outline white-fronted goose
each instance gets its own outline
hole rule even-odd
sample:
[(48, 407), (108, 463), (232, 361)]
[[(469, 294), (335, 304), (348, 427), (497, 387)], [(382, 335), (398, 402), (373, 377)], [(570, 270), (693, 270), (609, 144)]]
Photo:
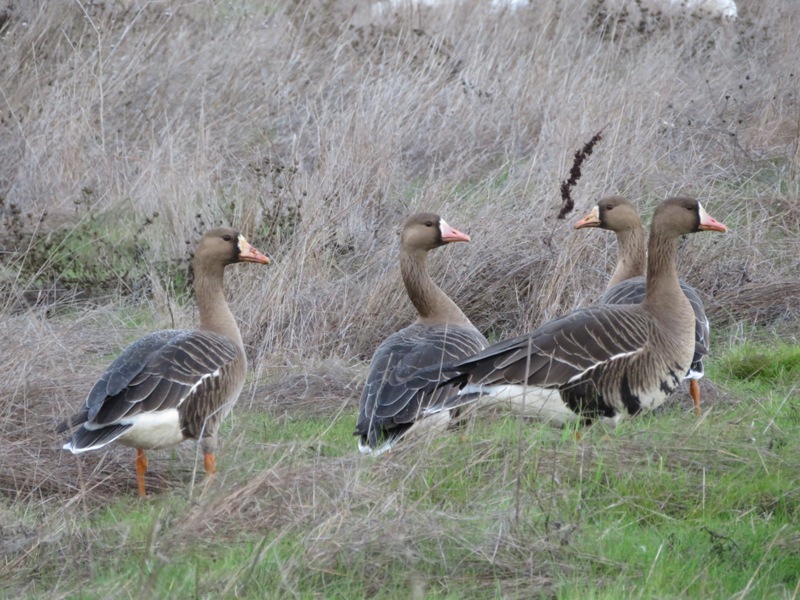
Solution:
[(448, 243), (470, 240), (469, 236), (454, 229), (436, 214), (420, 213), (407, 218), (401, 236), (400, 265), (402, 278), (409, 297), (418, 312), (415, 322), (385, 339), (374, 352), (367, 381), (360, 399), (359, 413), (355, 435), (359, 435), (359, 448), (363, 453), (385, 451), (417, 421), (435, 414), (449, 413), (455, 400), (461, 403), (456, 386), (443, 386), (425, 397), (424, 404), (419, 401), (419, 390), (438, 381), (437, 373), (429, 372), (427, 376), (421, 375), (421, 370), (457, 360), (474, 354), (487, 346), (487, 341), (451, 299), (432, 281), (427, 268), (428, 251)]
[[(616, 232), (618, 247), (618, 263), (600, 303), (611, 304), (638, 304), (644, 300), (646, 288), (645, 274), (646, 254), (643, 228), (637, 210), (628, 199), (618, 196), (613, 196), (601, 200), (586, 216), (575, 224), (576, 229), (595, 227)], [(704, 310), (704, 303), (696, 290), (681, 279), (680, 286), (690, 303), (694, 312), (695, 324), (694, 357), (685, 377), (690, 380), (690, 393), (694, 402), (696, 415), (700, 416), (700, 391), (698, 380), (704, 376), (703, 358), (708, 354), (710, 339), (710, 325)]]
[(200, 316), (200, 327), (196, 330), (166, 330), (153, 333), (128, 346), (110, 366), (91, 390), (81, 411), (57, 427), (59, 434), (76, 427), (64, 448), (76, 454), (100, 448), (114, 441), (136, 449), (136, 467), (139, 496), (146, 496), (144, 475), (148, 466), (144, 450), (171, 447), (186, 439), (199, 439), (204, 455), (204, 467), (207, 474), (216, 473), (215, 455), (219, 425), (235, 403), (244, 384), (247, 366), (241, 334), (224, 296), (223, 275), (225, 266), (239, 262), (269, 263), (269, 259), (253, 247), (235, 229), (219, 228), (204, 233), (197, 246), (193, 263), (195, 276), (194, 288)]
[(726, 228), (708, 215), (697, 200), (687, 198), (673, 198), (661, 203), (653, 218), (648, 246), (646, 293), (643, 303), (632, 305), (607, 304), (579, 309), (547, 323), (532, 333), (495, 344), (474, 356), (442, 368), (442, 385), (460, 384), (464, 393), (515, 395), (535, 400), (556, 392), (567, 406), (586, 421), (601, 417), (615, 424), (620, 417), (659, 406), (679, 384), (692, 361), (694, 329), (691, 306), (679, 285), (675, 263), (679, 237), (684, 234), (706, 230), (725, 232)]

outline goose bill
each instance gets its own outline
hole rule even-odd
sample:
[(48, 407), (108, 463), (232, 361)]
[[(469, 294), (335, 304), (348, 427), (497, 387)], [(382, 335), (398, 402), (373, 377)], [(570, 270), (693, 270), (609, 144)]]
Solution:
[(699, 207), (700, 223), (698, 229), (701, 231), (708, 231), (727, 232), (727, 227), (710, 216), (700, 204)]
[(600, 227), (599, 207), (595, 206), (584, 218), (575, 223), (574, 228), (579, 229), (587, 227)]
[(470, 238), (468, 235), (461, 232), (448, 225), (442, 218), (440, 221), (440, 229), (442, 241), (446, 243), (460, 241), (469, 242)]
[(263, 264), (270, 264), (270, 259), (250, 244), (241, 234), (239, 237), (239, 247), (240, 253), (238, 257), (241, 262), (251, 262)]

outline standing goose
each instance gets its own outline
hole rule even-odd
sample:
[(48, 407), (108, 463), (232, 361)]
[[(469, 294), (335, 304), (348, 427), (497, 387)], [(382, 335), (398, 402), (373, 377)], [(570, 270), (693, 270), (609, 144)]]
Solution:
[(378, 347), (373, 355), (366, 384), (360, 399), (359, 413), (355, 435), (359, 435), (359, 450), (364, 453), (386, 451), (422, 417), (440, 414), (449, 415), (453, 400), (458, 399), (458, 389), (453, 386), (442, 386), (420, 403), (419, 390), (438, 381), (436, 372), (423, 376), (421, 370), (470, 356), (488, 346), (487, 341), (457, 306), (431, 279), (427, 267), (428, 251), (448, 243), (470, 240), (469, 236), (454, 229), (436, 214), (419, 213), (407, 218), (401, 236), (400, 265), (402, 278), (408, 295), (418, 313), (415, 322), (385, 339)]
[(238, 327), (225, 299), (223, 284), (224, 267), (239, 262), (270, 263), (269, 258), (254, 248), (235, 229), (219, 228), (205, 232), (198, 244), (193, 262), (195, 277), (194, 287), (200, 316), (200, 328), (195, 330), (165, 330), (152, 333), (129, 346), (108, 368), (89, 393), (82, 410), (57, 426), (59, 434), (76, 427), (64, 448), (75, 454), (97, 449), (115, 441), (136, 449), (136, 467), (139, 496), (146, 496), (144, 475), (147, 469), (145, 450), (171, 447), (186, 439), (199, 439), (204, 455), (204, 469), (210, 475), (216, 472), (215, 456), (218, 428), (238, 397), (244, 383), (247, 367), (243, 344)]
[[(618, 247), (618, 262), (607, 288), (600, 300), (602, 304), (639, 304), (644, 300), (646, 291), (645, 270), (646, 253), (643, 228), (636, 208), (625, 198), (617, 196), (602, 199), (586, 217), (574, 224), (576, 229), (595, 227), (616, 232)], [(680, 286), (692, 306), (695, 322), (694, 356), (685, 377), (690, 380), (690, 393), (694, 402), (696, 415), (700, 416), (700, 391), (698, 380), (704, 376), (703, 358), (708, 354), (710, 339), (710, 325), (705, 313), (704, 306), (697, 290), (681, 280)]]
[(697, 200), (686, 198), (673, 198), (665, 201), (658, 207), (653, 218), (648, 246), (646, 292), (643, 302), (635, 305), (601, 305), (579, 309), (549, 322), (531, 333), (493, 345), (474, 356), (443, 368), (441, 386), (461, 385), (463, 393), (501, 394), (507, 397), (514, 393), (531, 401), (547, 400), (555, 393), (571, 410), (587, 421), (600, 417), (614, 424), (623, 416), (659, 406), (679, 384), (692, 361), (694, 329), (691, 306), (680, 287), (675, 266), (679, 236), (705, 230), (724, 232), (726, 227), (709, 216)]

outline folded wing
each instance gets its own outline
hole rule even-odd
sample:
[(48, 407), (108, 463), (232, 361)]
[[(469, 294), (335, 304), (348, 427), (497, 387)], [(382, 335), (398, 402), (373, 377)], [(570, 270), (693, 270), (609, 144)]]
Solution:
[(458, 385), (434, 386), (439, 380), (438, 367), (476, 353), (486, 346), (486, 339), (476, 329), (459, 326), (414, 324), (389, 336), (378, 348), (373, 356), (367, 381), (361, 397), (356, 434), (368, 436), (374, 445), (382, 432), (411, 424), (419, 415), (435, 412), (456, 406), (465, 400), (458, 396)]

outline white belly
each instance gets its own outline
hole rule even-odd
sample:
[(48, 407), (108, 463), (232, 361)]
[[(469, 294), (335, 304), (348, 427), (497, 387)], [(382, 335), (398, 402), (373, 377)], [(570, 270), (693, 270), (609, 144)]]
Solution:
[(558, 426), (562, 426), (576, 421), (578, 417), (562, 400), (558, 391), (534, 386), (510, 385), (501, 385), (481, 386), (467, 385), (460, 393), (482, 393), (481, 397), (477, 400), (476, 404), (479, 410), (485, 408), (500, 408)]
[(181, 431), (178, 409), (171, 409), (150, 413), (144, 413), (119, 421), (124, 424), (131, 423), (132, 427), (116, 440), (121, 444), (142, 449), (158, 449), (171, 447), (177, 445), (185, 439)]

